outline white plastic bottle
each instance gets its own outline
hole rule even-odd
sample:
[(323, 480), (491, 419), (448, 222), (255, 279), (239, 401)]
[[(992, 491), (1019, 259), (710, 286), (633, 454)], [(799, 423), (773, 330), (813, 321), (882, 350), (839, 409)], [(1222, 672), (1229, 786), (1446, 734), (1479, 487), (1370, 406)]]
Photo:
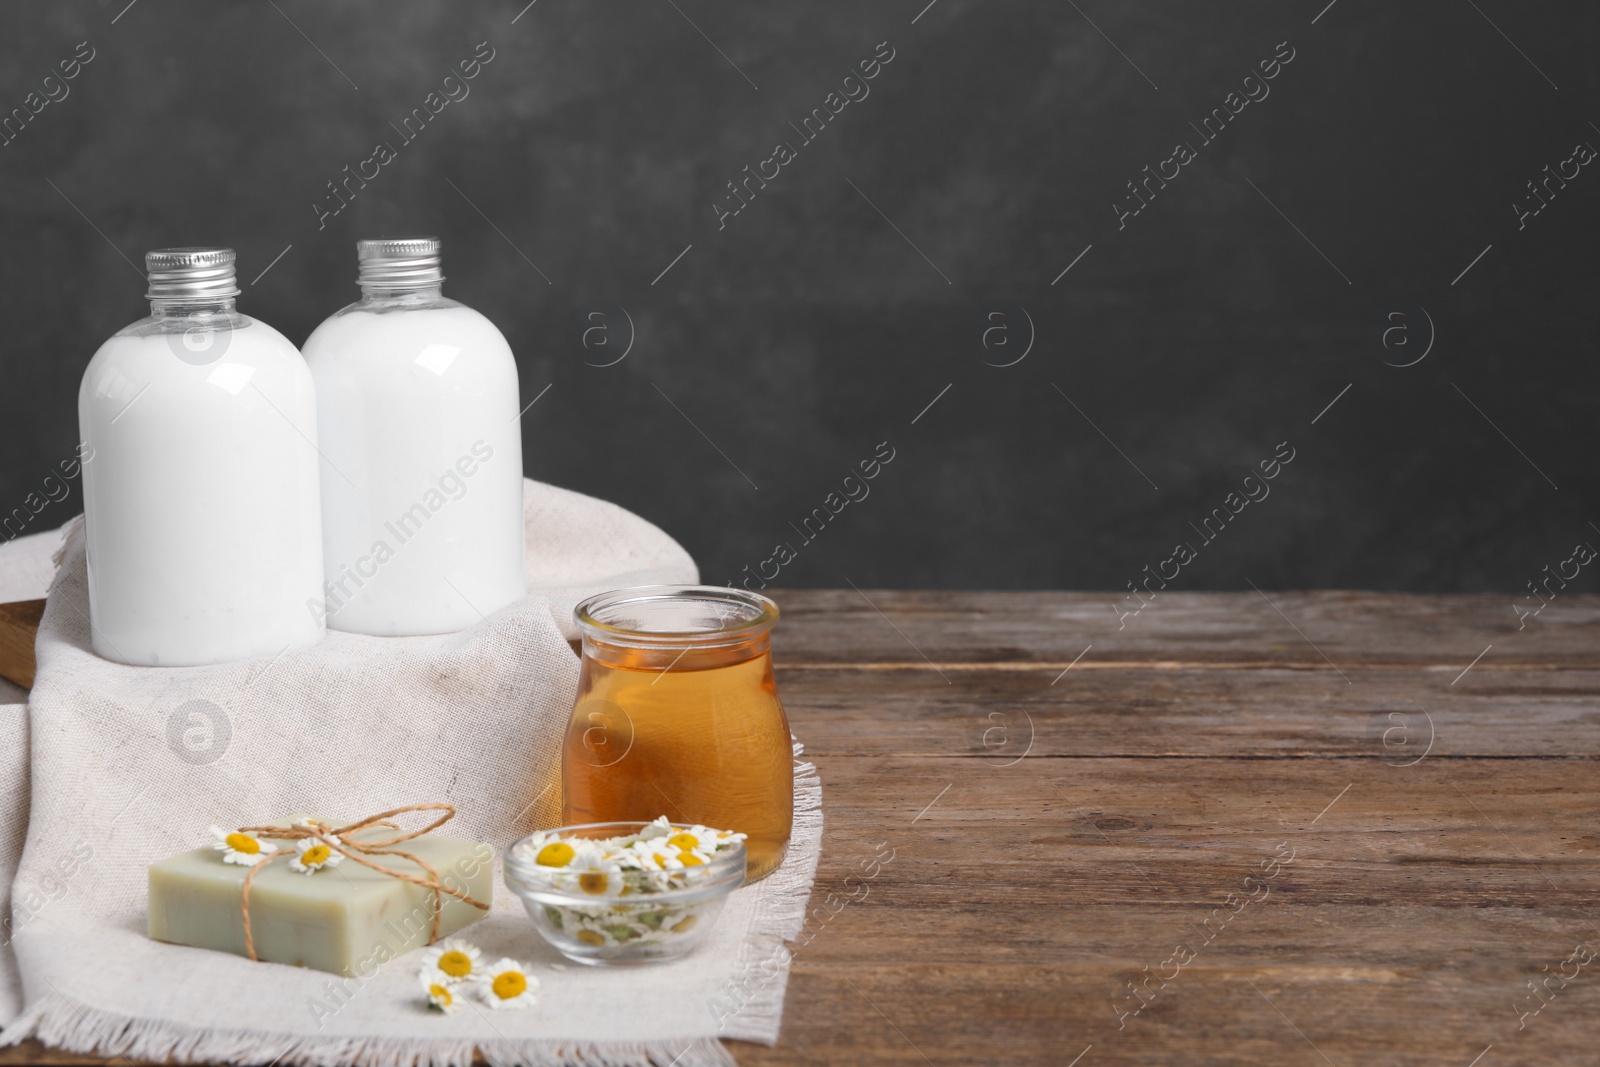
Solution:
[(517, 368), (507, 340), (485, 316), (441, 295), (441, 246), (437, 237), (358, 241), (360, 300), (329, 317), (308, 339), (303, 350), (317, 385), (322, 463), (326, 621), (334, 629), (389, 636), (440, 633), (463, 629), (525, 594), (522, 458)]
[(146, 667), (213, 664), (294, 651), (315, 644), (325, 632), (318, 614), (307, 607), (320, 599), (322, 566), (314, 383), (296, 347), (275, 329), (235, 311), (235, 252), (225, 248), (175, 248), (146, 254), (152, 315), (121, 330), (101, 346), (84, 372), (79, 397), (80, 435), (90, 459), (83, 467), (92, 642), (99, 656)]

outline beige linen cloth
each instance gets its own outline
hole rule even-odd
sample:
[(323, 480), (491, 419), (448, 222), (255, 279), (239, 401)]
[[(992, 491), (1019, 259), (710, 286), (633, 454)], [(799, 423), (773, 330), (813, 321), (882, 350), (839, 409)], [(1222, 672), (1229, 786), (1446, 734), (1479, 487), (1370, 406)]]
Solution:
[[(34, 1037), (66, 1050), (185, 1062), (467, 1066), (478, 1055), (494, 1065), (726, 1065), (734, 1062), (718, 1037), (776, 1042), (790, 958), (784, 941), (800, 931), (820, 849), (820, 785), (810, 765), (796, 763), (796, 827), (788, 859), (777, 874), (733, 894), (707, 945), (683, 961), (640, 968), (593, 969), (566, 963), (538, 939), (519, 902), (498, 879), (499, 856), (516, 836), (559, 822), (559, 747), (577, 683), (578, 662), (567, 643), (573, 604), (593, 592), (630, 585), (697, 580), (693, 560), (660, 530), (615, 505), (529, 480), (525, 496), (529, 596), (461, 634), (384, 639), (332, 632), (318, 647), (278, 658), (209, 668), (130, 668), (99, 659), (90, 651), (83, 537), (78, 522), (66, 531), (38, 642), (39, 674), (28, 705), (0, 708), (0, 800), (13, 815), (0, 830), (0, 884), (13, 882), (8, 948), (0, 951), (0, 1045)], [(523, 1011), (490, 1011), (473, 1005), (447, 1017), (424, 1009), (415, 977), (420, 953), (403, 955), (361, 980), (153, 942), (145, 936), (146, 867), (153, 860), (209, 843), (209, 825), (242, 826), (304, 810), (352, 820), (391, 807), (428, 800), (453, 803), (460, 813), (442, 832), (494, 845), (497, 874), (492, 913), (461, 933), (492, 959), (507, 956), (530, 963), (541, 982), (538, 1005)], [(14, 882), (10, 877), (25, 816), (26, 836)]]

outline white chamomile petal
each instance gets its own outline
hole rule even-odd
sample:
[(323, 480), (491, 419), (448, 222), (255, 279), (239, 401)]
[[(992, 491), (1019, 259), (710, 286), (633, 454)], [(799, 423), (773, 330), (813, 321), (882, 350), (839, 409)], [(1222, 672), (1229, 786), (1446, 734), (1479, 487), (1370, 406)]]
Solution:
[(493, 1009), (512, 1009), (528, 1007), (536, 1002), (536, 991), (539, 985), (538, 978), (531, 974), (525, 965), (509, 958), (503, 958), (487, 969), (478, 985), (479, 998)]
[(557, 839), (548, 841), (533, 852), (537, 866), (555, 869), (563, 868), (572, 864), (577, 856), (577, 850), (572, 843)]
[(637, 842), (633, 851), (639, 862), (640, 866), (647, 870), (670, 870), (682, 868), (682, 863), (678, 859), (678, 850), (666, 845), (660, 838)]
[(531, 856), (537, 877), (553, 888), (590, 901), (590, 907), (577, 909), (568, 919), (568, 927), (577, 914), (606, 912), (605, 921), (585, 922), (577, 937), (592, 947), (668, 937), (673, 932), (660, 922), (638, 923), (627, 918), (639, 898), (683, 888), (695, 880), (692, 868), (712, 864), (715, 856), (744, 839), (745, 835), (696, 824), (674, 824), (665, 815), (643, 825), (638, 832), (603, 839), (565, 836), (550, 831), (532, 836), (516, 851)]
[(609, 852), (613, 851), (609, 842), (589, 839), (582, 839), (569, 841), (576, 851), (572, 863), (572, 867), (587, 867), (601, 863)]
[(715, 831), (702, 826), (696, 826), (675, 831), (667, 839), (667, 843), (680, 851), (695, 852), (706, 854), (716, 851), (718, 844)]
[(662, 816), (644, 826), (639, 835), (640, 840), (651, 840), (656, 838), (669, 836), (674, 830), (666, 816)]
[(432, 1008), (447, 1014), (459, 1009), (460, 1003), (456, 989), (444, 977), (437, 969), (424, 968), (419, 971), (418, 980), (428, 1004)]
[(210, 828), (211, 832), (216, 838), (211, 847), (223, 852), (223, 862), (252, 866), (268, 858), (273, 850), (255, 836), (238, 831), (228, 832), (215, 825)]
[(448, 984), (475, 979), (481, 975), (482, 954), (479, 948), (460, 938), (449, 938), (428, 949), (423, 957), (425, 965), (424, 972)]
[(321, 870), (337, 866), (345, 857), (317, 836), (298, 840), (295, 844), (297, 855), (290, 860), (289, 866), (291, 870), (309, 875)]
[(537, 831), (527, 837), (526, 842), (521, 847), (535, 856), (548, 844), (559, 841), (559, 836), (549, 831)]

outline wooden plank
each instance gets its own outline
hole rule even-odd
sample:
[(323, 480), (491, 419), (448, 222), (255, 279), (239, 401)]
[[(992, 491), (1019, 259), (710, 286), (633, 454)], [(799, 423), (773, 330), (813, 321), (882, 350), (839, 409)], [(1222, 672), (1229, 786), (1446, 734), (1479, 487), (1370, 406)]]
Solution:
[[(1213, 906), (1284, 841), (1298, 856), (1275, 882), (1284, 903), (1597, 909), (1600, 880), (1600, 779), (1594, 759), (1428, 759), (1412, 768), (1393, 768), (1372, 760), (1268, 760), (1028, 759), (1002, 770), (964, 759), (895, 757), (819, 759), (830, 822), (823, 871), (846, 875), (881, 842), (899, 851), (874, 882), (890, 886), (902, 906), (1000, 908), (1172, 903)], [(928, 914), (911, 924), (910, 936), (931, 920)]]
[[(1427, 1067), (1486, 1067), (1521, 1064), (1592, 1064), (1600, 983), (1578, 981), (1519, 1032), (1512, 998), (1514, 977), (1504, 976), (1499, 988), (1447, 974), (1420, 982), (1402, 969), (1364, 968), (1336, 958), (1321, 965), (1287, 966), (1270, 958), (1237, 968), (1197, 964), (1182, 974), (1181, 992), (1157, 1000), (1118, 1030), (1104, 975), (1064, 964), (1019, 966), (989, 963), (975, 944), (968, 961), (946, 966), (875, 964), (846, 966), (797, 962), (781, 1042), (775, 1050), (738, 1042), (731, 1046), (742, 1067), (803, 1063), (908, 1065), (1031, 1064), (1085, 1067), (1122, 1064), (1234, 1067), (1241, 1064)], [(1557, 948), (1551, 962), (1562, 960), (1570, 945)]]
[[(1347, 982), (1371, 980), (1395, 987), (1432, 978), (1468, 979), (1510, 996), (1525, 986), (1518, 966), (1506, 967), (1506, 959), (1537, 960), (1530, 970), (1541, 975), (1546, 956), (1566, 957), (1576, 939), (1592, 938), (1593, 926), (1580, 917), (1523, 908), (1462, 908), (1401, 905), (1289, 905), (1272, 896), (1237, 913), (1225, 926), (1201, 927), (1210, 910), (1203, 906), (1063, 905), (1049, 922), (994, 926), (988, 904), (951, 908), (925, 929), (924, 943), (906, 966), (952, 969), (978, 961), (1011, 968), (1057, 967), (1106, 978), (1084, 1018), (1091, 1024), (1119, 1022), (1116, 1006), (1127, 1002), (1127, 981), (1137, 982), (1141, 1000), (1171, 998), (1190, 993), (1189, 968), (1273, 971), (1310, 977), (1335, 969), (1345, 969)], [(896, 896), (888, 893), (846, 907), (793, 952), (796, 962), (817, 970), (829, 967), (867, 968), (886, 961), (877, 937), (885, 927), (898, 928), (914, 918)], [(1181, 943), (1193, 950), (1193, 960), (1179, 968), (1184, 979), (1144, 986), (1145, 968), (1164, 963)], [(1368, 944), (1358, 958), (1350, 952), (1352, 934)], [(1472, 945), (1472, 952), (1460, 952), (1458, 942)]]
[(0, 676), (26, 689), (32, 688), (35, 672), (35, 637), (46, 603), (44, 599), (0, 604)]
[(1452, 686), (1453, 672), (1422, 668), (1348, 669), (1349, 684), (1333, 672), (1287, 669), (1109, 669), (1086, 671), (975, 669), (954, 674), (950, 683), (933, 671), (860, 671), (785, 665), (781, 656), (776, 674), (781, 696), (811, 755), (964, 755), (999, 766), (1029, 756), (1266, 757), (1363, 757), (1398, 765), (1423, 757), (1484, 756), (1563, 757), (1600, 750), (1600, 671), (1537, 669), (1470, 673)]
[(790, 665), (839, 664), (882, 669), (927, 669), (929, 660), (947, 673), (991, 663), (1062, 669), (1093, 644), (1075, 669), (1097, 669), (1129, 663), (1150, 666), (1289, 666), (1318, 669), (1426, 664), (1458, 672), (1492, 644), (1473, 670), (1497, 670), (1513, 666), (1600, 667), (1600, 597), (1561, 594), (1520, 629), (1515, 605), (1531, 603), (1516, 596), (1408, 596), (1362, 592), (1162, 593), (1137, 616), (1119, 621), (1112, 605), (1124, 605), (1120, 593), (803, 590), (768, 590), (783, 610), (774, 646)]

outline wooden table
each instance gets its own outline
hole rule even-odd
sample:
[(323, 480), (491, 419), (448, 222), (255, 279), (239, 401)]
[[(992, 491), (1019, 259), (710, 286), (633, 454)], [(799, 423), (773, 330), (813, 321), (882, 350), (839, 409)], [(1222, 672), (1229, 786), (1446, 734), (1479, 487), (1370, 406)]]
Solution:
[[(731, 1045), (740, 1064), (1238, 1064), (1427, 1065), (1596, 1064), (1600, 1059), (1600, 957), (1581, 965), (1578, 945), (1600, 945), (1600, 597), (1559, 597), (1519, 632), (1512, 597), (1416, 597), (1356, 593), (1184, 595), (1165, 592), (1119, 628), (1111, 594), (780, 592), (779, 682), (792, 722), (824, 778), (826, 834), (810, 929), (796, 950), (780, 1046)], [(35, 1046), (0, 1055), (0, 1064), (55, 1060)]]
[[(851, 592), (780, 594), (779, 683), (797, 735), (820, 767), (827, 824), (814, 910), (829, 892), (859, 897), (860, 865), (882, 841), (894, 850), (862, 899), (844, 903), (794, 958), (781, 1045), (733, 1047), (741, 1064), (1600, 1064), (1600, 957), (1582, 968), (1570, 958), (1584, 942), (1600, 953), (1600, 598), (1560, 597), (1518, 632), (1513, 597), (1383, 596), (1364, 593), (1161, 595), (1118, 629), (1119, 595)], [(1550, 978), (1544, 1001), (1528, 982)]]

